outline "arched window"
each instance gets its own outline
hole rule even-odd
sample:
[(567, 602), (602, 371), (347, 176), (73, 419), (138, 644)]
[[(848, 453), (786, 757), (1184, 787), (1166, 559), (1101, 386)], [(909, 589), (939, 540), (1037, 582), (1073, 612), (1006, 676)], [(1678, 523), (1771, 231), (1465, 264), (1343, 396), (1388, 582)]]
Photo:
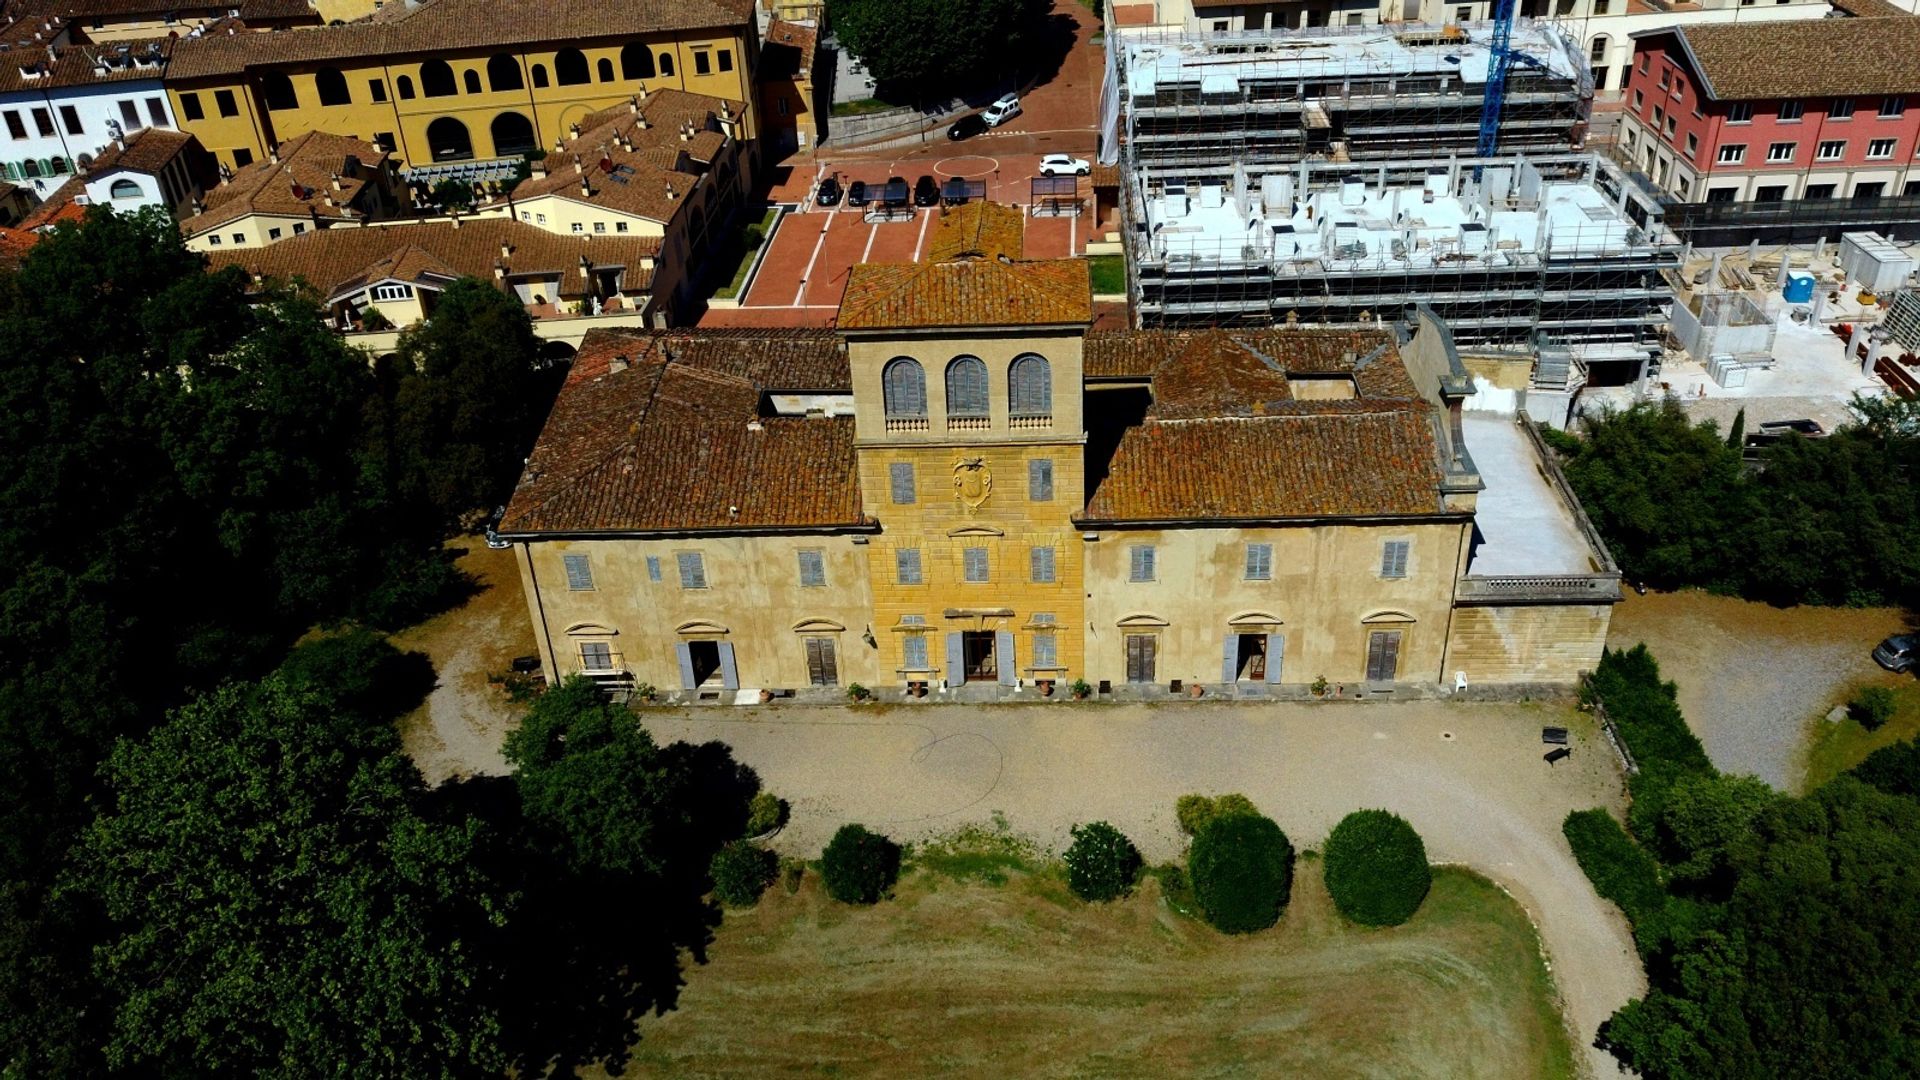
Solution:
[(468, 69), (463, 72), (463, 83), (466, 94), (479, 94), (483, 92), (482, 84), (478, 71), (473, 69)]
[(520, 66), (512, 56), (502, 54), (491, 57), (487, 65), (487, 80), (493, 92), (511, 91), (524, 89), (524, 82)]
[(427, 134), (432, 160), (436, 162), (469, 159), (474, 155), (468, 130), (462, 122), (450, 117), (439, 117), (428, 125)]
[(69, 170), (68, 165), (64, 158), (56, 156), (49, 160), (49, 165), (52, 175), (58, 176), (67, 174)]
[(396, 78), (396, 87), (399, 98), (404, 100), (414, 98), (415, 94), (413, 82), (409, 76), (401, 75)]
[(647, 46), (638, 43), (625, 45), (621, 52), (621, 68), (624, 79), (637, 80), (656, 77), (652, 54)]
[(597, 73), (598, 81), (605, 82), (614, 81), (614, 66), (612, 60), (608, 58), (602, 58), (597, 61)]
[(113, 182), (110, 188), (110, 197), (115, 200), (124, 199), (137, 199), (142, 197), (143, 193), (138, 183), (128, 179), (121, 179)]
[(920, 363), (908, 357), (898, 357), (889, 361), (883, 369), (883, 394), (885, 415), (890, 418), (920, 418), (927, 416), (927, 405), (924, 373)]
[(321, 68), (315, 75), (315, 81), (320, 104), (328, 106), (351, 104), (351, 98), (345, 77), (337, 68)]
[(947, 415), (952, 416), (988, 416), (990, 411), (987, 367), (981, 360), (972, 356), (960, 356), (950, 363), (946, 372)]
[(675, 73), (672, 53), (661, 52), (658, 56), (660, 75), (664, 77), (672, 77)]
[(548, 74), (544, 65), (536, 64), (531, 67), (532, 75), (532, 83), (534, 88), (546, 88), (549, 84)]
[(1590, 58), (1593, 63), (1598, 64), (1605, 61), (1610, 43), (1606, 35), (1598, 35), (1593, 40), (1590, 51)]
[(35, 161), (28, 159), (23, 162), (21, 167), (24, 177), (29, 178), (38, 178), (41, 174), (39, 167)]
[(1009, 369), (1009, 413), (1013, 416), (1051, 416), (1051, 383), (1049, 361), (1037, 355), (1027, 354), (1014, 359)]
[(576, 48), (567, 48), (559, 51), (554, 57), (554, 72), (558, 84), (563, 86), (586, 84), (590, 79), (587, 61), (583, 53)]
[(442, 60), (431, 59), (421, 65), (420, 72), (421, 91), (425, 97), (454, 96), (457, 92), (455, 77), (449, 64)]
[(267, 109), (275, 111), (297, 109), (299, 104), (295, 89), (290, 79), (284, 74), (276, 72), (268, 72), (261, 77), (262, 95)]
[(501, 157), (523, 154), (536, 149), (538, 145), (532, 124), (524, 115), (516, 112), (503, 112), (490, 123), (495, 155)]

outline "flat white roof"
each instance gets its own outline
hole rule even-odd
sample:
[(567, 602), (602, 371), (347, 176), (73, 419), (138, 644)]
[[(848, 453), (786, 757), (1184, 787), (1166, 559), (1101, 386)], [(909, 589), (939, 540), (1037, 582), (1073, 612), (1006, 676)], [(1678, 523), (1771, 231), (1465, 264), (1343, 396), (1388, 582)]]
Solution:
[(1593, 551), (1577, 525), (1572, 510), (1544, 479), (1536, 451), (1511, 415), (1470, 411), (1462, 413), (1463, 440), (1486, 486), (1477, 496), (1476, 525), (1481, 542), (1474, 552), (1466, 572), (1472, 576), (1521, 576), (1594, 573)]

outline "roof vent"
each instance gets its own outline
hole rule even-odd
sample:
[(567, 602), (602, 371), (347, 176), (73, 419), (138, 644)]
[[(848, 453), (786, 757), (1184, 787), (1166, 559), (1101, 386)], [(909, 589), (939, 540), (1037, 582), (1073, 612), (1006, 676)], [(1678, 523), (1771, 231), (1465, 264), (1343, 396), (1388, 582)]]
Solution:
[(750, 432), (762, 432), (765, 426), (757, 419), (748, 422), (747, 429)]
[(616, 373), (624, 371), (628, 368), (630, 363), (629, 358), (625, 353), (619, 353), (609, 358), (608, 365), (609, 373)]

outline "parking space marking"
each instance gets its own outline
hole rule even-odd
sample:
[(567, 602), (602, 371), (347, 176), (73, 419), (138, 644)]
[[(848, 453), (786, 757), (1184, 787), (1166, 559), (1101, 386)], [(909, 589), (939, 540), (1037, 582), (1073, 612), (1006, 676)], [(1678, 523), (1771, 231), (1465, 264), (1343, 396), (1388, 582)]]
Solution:
[(814, 249), (806, 267), (801, 276), (792, 306), (800, 306), (804, 299), (807, 283), (810, 278), (821, 251), (825, 244), (827, 232), (831, 227), (836, 215), (829, 213), (816, 241)]
[(922, 219), (915, 245), (912, 262), (920, 262), (928, 226), (934, 215), (932, 208), (927, 208), (920, 215)]
[[(953, 157), (939, 159), (933, 165), (934, 171), (944, 176), (970, 178), (995, 173), (999, 170), (1000, 164), (997, 158), (980, 155), (961, 155)], [(944, 166), (951, 162), (969, 161), (974, 160), (988, 162), (987, 167), (976, 172), (948, 171)]]
[(869, 226), (869, 234), (859, 262), (863, 263), (867, 262), (873, 246), (874, 240), (877, 235), (879, 227), (878, 223), (874, 223)]

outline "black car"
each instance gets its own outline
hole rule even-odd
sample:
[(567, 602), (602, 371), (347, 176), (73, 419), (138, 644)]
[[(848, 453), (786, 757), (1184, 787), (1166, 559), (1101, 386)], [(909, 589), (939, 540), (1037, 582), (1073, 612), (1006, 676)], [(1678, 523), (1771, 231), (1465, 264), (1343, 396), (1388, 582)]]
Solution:
[(847, 205), (855, 207), (863, 207), (869, 205), (871, 198), (867, 184), (863, 181), (855, 180), (848, 186), (845, 197)]
[(835, 176), (827, 176), (820, 183), (817, 189), (815, 200), (816, 204), (822, 206), (830, 206), (837, 205), (841, 200), (843, 193), (842, 186)]
[(913, 191), (913, 203), (919, 207), (930, 207), (936, 205), (940, 200), (940, 188), (932, 176), (923, 174), (916, 180)]
[(1746, 434), (1743, 445), (1748, 448), (1758, 448), (1773, 444), (1795, 435), (1810, 438), (1822, 438), (1827, 434), (1823, 426), (1811, 419), (1764, 422), (1759, 425), (1757, 430)]
[(1896, 635), (1888, 638), (1873, 650), (1872, 657), (1881, 667), (1896, 673), (1904, 673), (1913, 668), (1920, 659), (1920, 636), (1910, 635)]
[(976, 112), (962, 117), (948, 128), (948, 139), (958, 141), (979, 134), (987, 130), (987, 125), (981, 115)]

